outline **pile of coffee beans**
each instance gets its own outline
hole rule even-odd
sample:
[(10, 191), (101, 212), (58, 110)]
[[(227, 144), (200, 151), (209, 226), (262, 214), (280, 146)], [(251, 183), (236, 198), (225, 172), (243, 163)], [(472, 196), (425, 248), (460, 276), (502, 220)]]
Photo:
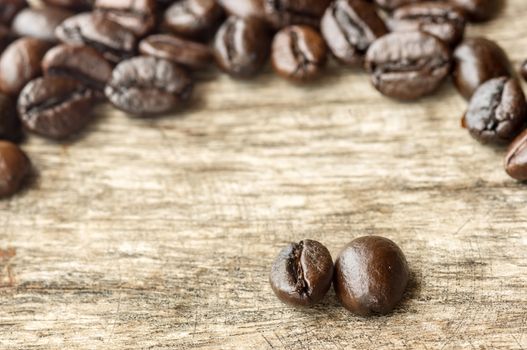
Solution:
[(409, 269), (405, 256), (399, 247), (391, 240), (377, 236), (365, 236), (354, 240), (344, 247), (334, 264), (328, 249), (319, 242), (311, 240), (304, 240), (297, 243), (291, 243), (280, 252), (273, 264), (270, 275), (270, 283), (273, 290), (279, 299), (285, 303), (295, 306), (310, 306), (322, 300), (330, 288), (332, 282), (337, 298), (345, 308), (358, 315), (365, 316), (390, 313), (402, 299), (409, 280)]
[[(501, 0), (141, 0), (1, 0), (0, 8), (0, 139), (6, 142), (20, 143), (25, 130), (53, 140), (65, 139), (83, 130), (93, 119), (92, 109), (99, 103), (109, 102), (116, 108), (131, 115), (146, 117), (169, 113), (183, 108), (192, 97), (196, 72), (207, 68), (215, 62), (220, 69), (233, 77), (246, 79), (255, 76), (270, 61), (276, 74), (297, 83), (311, 81), (321, 75), (330, 55), (343, 65), (362, 67), (370, 74), (372, 85), (382, 94), (398, 100), (413, 100), (432, 94), (450, 75), (460, 94), (471, 101), (462, 123), (473, 137), (482, 143), (500, 145), (512, 143), (505, 164), (507, 174), (519, 180), (527, 180), (527, 134), (521, 134), (525, 126), (527, 109), (524, 95), (505, 52), (496, 43), (484, 38), (463, 38), (466, 22), (489, 20), (499, 12)], [(27, 157), (12, 157), (14, 143), (0, 151), (0, 185), (8, 184), (2, 196), (15, 193), (27, 171)], [(527, 61), (520, 71), (527, 77)]]

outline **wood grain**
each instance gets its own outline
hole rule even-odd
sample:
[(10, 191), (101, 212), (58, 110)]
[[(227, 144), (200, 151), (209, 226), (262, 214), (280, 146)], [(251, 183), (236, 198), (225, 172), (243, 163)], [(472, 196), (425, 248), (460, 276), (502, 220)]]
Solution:
[[(473, 141), (459, 123), (466, 104), (447, 82), (436, 95), (416, 103), (399, 103), (376, 94), (363, 72), (332, 66), (319, 84), (300, 88), (278, 79), (269, 71), (250, 82), (239, 82), (217, 74), (203, 75), (192, 109), (178, 115), (157, 120), (132, 119), (107, 107), (99, 108), (97, 122), (75, 142), (58, 145), (33, 136), (24, 146), (38, 172), (28, 189), (11, 200), (0, 201), (0, 349), (274, 349), (467, 349), (522, 349), (527, 347), (527, 221), (526, 210), (527, 187), (508, 178), (502, 168), (503, 150), (484, 147)], [(396, 241), (405, 251), (414, 276), (405, 301), (392, 315), (367, 319), (355, 317), (339, 306), (332, 291), (323, 303), (311, 309), (299, 310), (283, 306), (274, 296), (266, 280), (272, 260), (284, 243), (312, 237), (325, 243), (335, 258), (342, 246), (355, 237), (370, 234), (384, 235)], [(527, 54), (527, 1), (511, 0), (498, 20), (469, 28), (468, 35), (485, 35), (500, 42), (517, 65)]]

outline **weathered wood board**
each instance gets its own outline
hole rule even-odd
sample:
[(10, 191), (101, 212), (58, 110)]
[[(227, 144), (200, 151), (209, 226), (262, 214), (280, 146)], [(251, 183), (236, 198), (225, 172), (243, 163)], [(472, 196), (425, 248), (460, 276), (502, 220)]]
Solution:
[[(399, 103), (382, 97), (370, 86), (365, 73), (333, 66), (319, 84), (301, 88), (278, 79), (269, 71), (252, 82), (239, 82), (213, 73), (198, 85), (194, 107), (180, 115), (154, 120), (131, 119), (107, 106), (98, 110), (98, 119), (87, 133), (74, 142), (60, 145), (32, 136), (24, 146), (38, 171), (29, 189), (14, 198), (0, 202), (0, 349), (244, 349), (398, 349), (402, 348), (455, 349), (522, 349), (527, 347), (527, 187), (508, 178), (502, 168), (503, 150), (484, 147), (472, 140), (459, 124), (466, 103), (447, 82), (436, 95), (416, 103)], [(384, 235), (398, 242), (405, 252), (415, 276), (405, 301), (393, 315), (368, 319), (356, 318), (338, 305), (332, 291), (321, 305), (304, 311), (283, 306), (274, 296), (266, 280), (271, 262), (284, 243), (312, 237), (325, 243), (335, 258), (343, 244), (366, 233)], [(504, 13), (495, 21), (469, 28), (468, 35), (485, 35), (500, 42), (517, 65), (527, 54), (527, 1), (509, 0)]]

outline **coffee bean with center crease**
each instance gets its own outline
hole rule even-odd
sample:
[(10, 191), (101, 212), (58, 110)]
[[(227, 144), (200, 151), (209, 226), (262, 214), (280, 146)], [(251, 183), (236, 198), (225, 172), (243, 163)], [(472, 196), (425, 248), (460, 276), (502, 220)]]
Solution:
[(450, 71), (450, 53), (448, 49), (440, 40), (433, 36), (425, 33), (417, 32), (396, 32), (388, 34), (375, 41), (370, 47), (366, 55), (366, 67), (371, 75), (371, 80), (375, 88), (385, 95), (394, 98), (406, 100), (411, 100), (430, 94), (435, 91)]
[(19, 12), (12, 22), (12, 29), (15, 34), (19, 36), (25, 36), (32, 37), (52, 42), (56, 42), (57, 40), (55, 33), (55, 29), (67, 18), (72, 16), (73, 13), (64, 9), (47, 6), (49, 7), (37, 8), (27, 8)]
[(527, 130), (525, 130), (512, 142), (508, 150), (507, 154), (505, 158), (505, 169), (508, 175), (517, 180), (522, 181), (527, 181)]
[(337, 0), (332, 3), (323, 16), (321, 23), (321, 30), (328, 46), (335, 57), (340, 61), (346, 64), (353, 65), (361, 64), (364, 56), (369, 46), (378, 38), (386, 34), (387, 29), (382, 19), (378, 16), (375, 6), (370, 2), (363, 0)]
[(73, 46), (64, 44), (55, 47), (48, 51), (44, 57), (42, 63), (42, 68), (45, 75), (52, 75), (63, 76), (75, 79), (93, 89), (102, 92), (112, 73), (112, 67), (98, 51), (90, 47), (84, 46)]
[(267, 60), (270, 48), (270, 39), (268, 31), (264, 23), (254, 18), (242, 19), (234, 17), (230, 17), (220, 28), (216, 34), (214, 42), (214, 53), (218, 66), (230, 75), (241, 78), (246, 78), (255, 75), (263, 66)]
[(27, 82), (39, 75), (41, 71), (40, 61), (49, 47), (49, 43), (35, 38), (21, 38), (9, 45), (3, 53), (0, 59), (0, 90), (5, 93), (12, 95), (17, 95)]
[(480, 37), (465, 39), (455, 50), (453, 55), (454, 59), (453, 80), (456, 87), (462, 96), (469, 99), (477, 88), (485, 82), (490, 79), (502, 76), (512, 76), (512, 69), (508, 57), (501, 47), (493, 41)]
[(176, 63), (181, 64), (193, 69), (205, 68), (212, 60), (212, 54), (210, 50), (206, 45), (176, 37), (176, 36), (164, 34), (155, 34), (144, 39), (140, 42), (139, 49), (142, 54), (170, 60)]
[(261, 19), (265, 19), (264, 8), (264, 0), (247, 0), (243, 1), (237, 0), (218, 0), (218, 2), (225, 10), (229, 15), (235, 16), (239, 18), (248, 18), (253, 17)]
[(10, 142), (0, 140), (0, 198), (3, 198), (11, 196), (19, 191), (24, 181), (30, 172), (31, 166), (29, 159), (23, 151), (16, 145)]
[(20, 142), (22, 135), (21, 124), (16, 112), (16, 108), (14, 99), (10, 96), (2, 93), (0, 93), (0, 139), (7, 140), (14, 142)]
[(90, 9), (93, 5), (94, 0), (43, 0), (43, 2), (49, 5), (54, 6), (65, 8), (68, 8), (74, 10), (86, 10)]
[(517, 80), (513, 78), (501, 77), (489, 80), (479, 87), (471, 98), (468, 109), (464, 118), (464, 124), (469, 131), (472, 137), (484, 144), (488, 143), (497, 144), (507, 144), (524, 129), (527, 118), (527, 105), (524, 94)]
[(453, 47), (459, 43), (463, 37), (465, 25), (465, 19), (463, 13), (451, 4), (432, 1), (425, 2), (407, 5), (399, 8), (394, 12), (390, 21), (390, 28), (394, 31), (404, 31), (419, 30), (434, 35), (448, 44)]
[(470, 20), (476, 22), (485, 21), (490, 19), (494, 17), (500, 10), (504, 4), (504, 0), (448, 0), (453, 4), (463, 10)]
[(107, 18), (119, 24), (133, 32), (137, 36), (141, 37), (145, 35), (153, 29), (156, 23), (156, 0), (95, 0), (94, 10), (107, 16)]
[(106, 95), (110, 102), (117, 108), (134, 115), (143, 116), (157, 115), (169, 112), (185, 104), (191, 98), (193, 83), (188, 74), (174, 63), (170, 61), (153, 57), (140, 56), (121, 62), (114, 70), (111, 78), (105, 90)]
[(277, 297), (283, 302), (295, 306), (309, 306), (318, 302), (323, 299), (330, 287), (333, 275), (333, 262), (330, 254), (326, 247), (317, 241), (309, 240), (304, 240), (297, 243), (291, 243), (281, 250), (273, 264), (270, 275), (270, 283), (273, 290)]
[(399, 247), (389, 239), (377, 236), (367, 236), (358, 238), (349, 243), (341, 252), (335, 263), (334, 286), (336, 296), (344, 307), (357, 315), (366, 316), (374, 314), (386, 314), (392, 311), (402, 298), (409, 279), (409, 269), (405, 256)]
[(166, 10), (164, 17), (164, 25), (172, 32), (180, 36), (195, 39), (207, 39), (213, 36), (215, 31), (220, 24), (224, 14), (223, 10), (216, 0), (183, 0), (172, 5)]
[(6, 25), (10, 24), (12, 20), (18, 12), (27, 6), (26, 0), (2, 0), (0, 3), (0, 23)]
[(103, 15), (99, 14), (83, 13), (67, 19), (56, 29), (56, 35), (62, 42), (73, 45), (84, 45), (93, 47), (102, 54), (110, 62), (117, 63), (124, 59), (134, 56), (135, 52), (136, 40), (133, 33), (119, 24), (110, 20)]
[(331, 0), (264, 0), (264, 7), (265, 17), (270, 24), (275, 28), (279, 29), (289, 25), (298, 24), (303, 24), (318, 27), (320, 23), (320, 19), (331, 2)]
[(76, 80), (64, 77), (50, 76), (38, 78), (28, 83), (21, 93), (18, 100), (18, 111), (23, 124), (28, 130), (52, 139), (63, 139), (69, 137), (83, 129), (93, 118), (92, 109), (97, 101), (98, 96), (95, 91), (81, 84)]
[(272, 46), (272, 64), (275, 71), (281, 76), (296, 81), (300, 81), (312, 79), (319, 74), (326, 61), (327, 49), (324, 41), (320, 34), (309, 26), (299, 25), (292, 25), (284, 28), (275, 35)]

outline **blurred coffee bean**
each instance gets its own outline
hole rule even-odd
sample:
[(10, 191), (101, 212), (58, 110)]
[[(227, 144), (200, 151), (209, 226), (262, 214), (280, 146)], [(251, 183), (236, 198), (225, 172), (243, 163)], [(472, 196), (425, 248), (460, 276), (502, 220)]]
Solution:
[(237, 0), (218, 0), (218, 2), (225, 10), (229, 15), (235, 16), (239, 18), (246, 18), (253, 17), (261, 19), (265, 19), (264, 8), (264, 0), (247, 0), (243, 1)]
[(0, 198), (10, 197), (19, 191), (24, 181), (30, 172), (31, 166), (30, 161), (26, 154), (16, 145), (8, 141), (0, 141)]
[(25, 7), (27, 6), (26, 0), (0, 0), (0, 24), (9, 25), (17, 13)]
[(107, 18), (117, 23), (131, 31), (138, 37), (142, 37), (151, 31), (154, 27), (156, 23), (156, 0), (95, 0), (94, 10), (107, 16)]
[(144, 39), (140, 42), (139, 49), (142, 54), (170, 60), (174, 62), (188, 67), (192, 69), (197, 69), (206, 67), (212, 60), (212, 54), (210, 50), (206, 45), (176, 37), (176, 36), (164, 34), (155, 34)]
[(171, 5), (166, 11), (164, 15), (164, 25), (172, 32), (180, 36), (196, 39), (207, 39), (212, 37), (220, 24), (224, 14), (223, 10), (216, 0), (182, 0)]
[(55, 34), (56, 29), (66, 18), (71, 17), (73, 13), (65, 9), (47, 6), (49, 7), (37, 8), (27, 8), (19, 12), (12, 22), (12, 29), (15, 34), (19, 36), (25, 36), (32, 37), (52, 42), (58, 41)]
[(272, 26), (277, 29), (290, 25), (297, 24), (303, 24), (315, 27), (319, 27), (321, 18), (327, 8), (331, 2), (331, 0), (265, 0), (264, 5), (265, 17)]
[(0, 94), (0, 140), (7, 140), (15, 143), (20, 141), (22, 135), (21, 124), (19, 119), (17, 115), (16, 108), (15, 100), (11, 96), (1, 93)]
[(518, 136), (516, 138), (512, 143), (509, 148), (507, 154), (505, 158), (505, 169), (508, 175), (517, 180), (522, 181), (527, 181), (527, 130), (526, 130)]
[(489, 20), (497, 15), (504, 4), (504, 0), (449, 0), (452, 4), (458, 7), (463, 10), (468, 19), (472, 21), (479, 22)]

